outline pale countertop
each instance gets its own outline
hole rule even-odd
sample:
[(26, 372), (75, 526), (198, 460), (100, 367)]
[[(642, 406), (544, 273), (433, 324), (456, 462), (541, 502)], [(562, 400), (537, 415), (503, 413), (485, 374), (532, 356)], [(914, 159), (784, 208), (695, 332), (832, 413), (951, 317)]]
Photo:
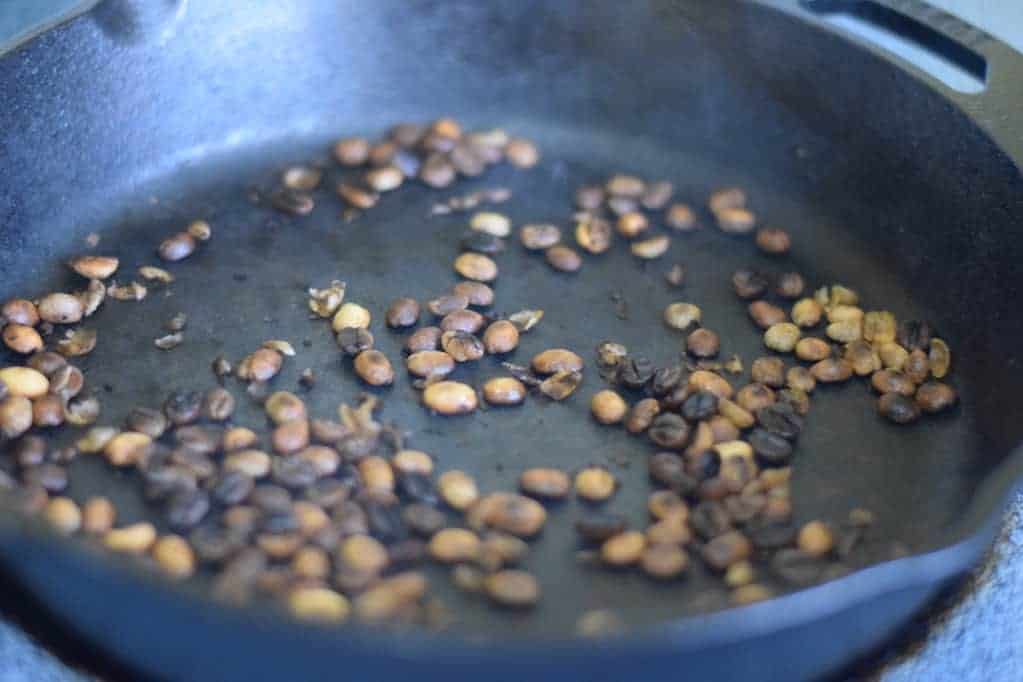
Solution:
[[(1023, 495), (1019, 496), (1007, 513), (1004, 531), (984, 564), (978, 568), (965, 587), (920, 617), (880, 658), (862, 662), (837, 678), (843, 680), (877, 679), (886, 682), (928, 682), (985, 680), (989, 682), (1023, 680), (1023, 550)], [(89, 673), (74, 671), (17, 627), (0, 618), (0, 682), (74, 682), (97, 679)], [(950, 12), (1023, 51), (1023, 0), (931, 0), (931, 4)], [(0, 43), (68, 6), (80, 4), (75, 0), (0, 0)]]

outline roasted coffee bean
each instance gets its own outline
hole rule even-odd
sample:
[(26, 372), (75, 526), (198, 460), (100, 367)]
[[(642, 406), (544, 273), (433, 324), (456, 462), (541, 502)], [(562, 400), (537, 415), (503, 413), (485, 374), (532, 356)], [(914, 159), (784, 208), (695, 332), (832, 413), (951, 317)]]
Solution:
[(591, 254), (597, 255), (607, 252), (613, 243), (614, 233), (610, 222), (600, 217), (587, 215), (577, 222), (574, 232), (575, 240), (580, 247)]
[(796, 346), (800, 338), (801, 334), (799, 327), (792, 323), (782, 322), (771, 326), (765, 331), (763, 339), (765, 346), (772, 350), (783, 353), (792, 352)]
[(453, 293), (441, 296), (431, 300), (427, 304), (427, 308), (434, 315), (442, 317), (459, 310), (463, 310), (467, 308), (469, 304), (469, 300), (467, 296)]
[(275, 482), (292, 489), (298, 489), (306, 487), (317, 480), (319, 473), (313, 463), (301, 457), (293, 456), (294, 457), (278, 458), (273, 461), (272, 468), (272, 477)]
[(520, 537), (530, 537), (538, 533), (546, 522), (546, 512), (544, 506), (530, 498), (512, 493), (501, 492), (491, 494), (481, 499), (468, 511), (467, 522), (472, 527), (488, 527)]
[(156, 539), (156, 531), (152, 524), (143, 522), (108, 531), (103, 538), (103, 543), (109, 549), (115, 552), (141, 555), (150, 549)]
[(211, 490), (212, 498), (221, 504), (228, 505), (238, 504), (245, 500), (254, 488), (254, 482), (252, 478), (244, 473), (227, 471), (223, 473), (216, 481)]
[(648, 498), (647, 508), (652, 518), (660, 520), (668, 518), (677, 518), (685, 521), (688, 517), (688, 507), (678, 493), (670, 490), (660, 490), (652, 492)]
[(545, 250), (559, 243), (561, 236), (561, 231), (556, 225), (548, 224), (528, 224), (520, 228), (519, 234), (521, 242), (525, 248), (533, 251), (540, 250)]
[(33, 327), (13, 323), (9, 323), (3, 329), (2, 335), (4, 343), (12, 350), (17, 353), (24, 354), (30, 354), (42, 350), (44, 343), (43, 339)]
[(33, 401), (33, 425), (38, 428), (56, 427), (64, 423), (65, 419), (64, 405), (60, 397), (52, 394), (48, 394), (38, 398)]
[(628, 522), (622, 515), (606, 512), (589, 512), (575, 522), (576, 531), (584, 541), (601, 543), (624, 532), (628, 526)]
[(82, 507), (82, 517), (81, 528), (85, 533), (95, 535), (103, 535), (113, 527), (116, 519), (116, 510), (111, 502), (106, 497), (94, 497), (87, 500)]
[(194, 527), (206, 516), (210, 509), (210, 499), (206, 492), (199, 490), (178, 492), (170, 498), (166, 511), (166, 517), (169, 524), (173, 527), (179, 529), (186, 529)]
[(481, 329), (485, 323), (485, 318), (476, 311), (468, 310), (459, 310), (448, 314), (440, 321), (440, 326), (443, 331), (458, 331), (473, 334), (477, 333)]
[(766, 463), (774, 465), (782, 465), (789, 461), (793, 452), (793, 448), (790, 442), (782, 436), (762, 428), (756, 428), (748, 435), (748, 441), (759, 458)]
[(51, 383), (42, 373), (28, 367), (12, 366), (0, 369), (0, 381), (5, 387), (7, 397), (22, 397), (30, 399), (35, 399), (47, 394)]
[(742, 408), (750, 412), (755, 412), (776, 402), (776, 395), (773, 390), (762, 384), (756, 383), (752, 383), (740, 389), (736, 396), (736, 402)]
[(711, 568), (721, 571), (740, 561), (748, 559), (752, 552), (752, 545), (745, 535), (737, 531), (729, 531), (712, 539), (703, 547), (702, 554), (703, 559)]
[(617, 487), (617, 481), (612, 473), (603, 467), (591, 466), (582, 469), (576, 474), (573, 485), (578, 496), (592, 502), (599, 502), (610, 498), (614, 493)]
[(401, 518), (400, 507), (396, 505), (384, 505), (383, 504), (363, 504), (369, 529), (373, 536), (385, 543), (390, 543), (404, 538), (407, 533)]
[(775, 357), (763, 357), (755, 359), (751, 367), (751, 377), (754, 381), (768, 386), (772, 388), (782, 388), (785, 384), (785, 371), (784, 362), (781, 358)]
[(344, 327), (337, 332), (336, 339), (337, 344), (344, 354), (350, 356), (356, 356), (367, 350), (372, 350), (374, 343), (374, 338), (371, 332), (367, 329), (356, 327)]
[(940, 379), (947, 375), (951, 362), (951, 353), (946, 343), (942, 340), (938, 338), (931, 338), (928, 356), (928, 363), (930, 366), (931, 375), (935, 378)]
[(899, 344), (908, 351), (920, 350), (925, 351), (928, 349), (931, 339), (932, 331), (929, 324), (925, 322), (914, 320), (910, 320), (902, 323), (899, 327), (897, 334), (897, 340)]
[(396, 328), (401, 328), (415, 325), (419, 318), (420, 310), (419, 304), (415, 299), (409, 298), (399, 298), (392, 302), (386, 311), (385, 318), (386, 323), (389, 327)]
[(487, 576), (484, 580), (483, 586), (486, 594), (492, 601), (501, 606), (511, 608), (528, 608), (536, 604), (540, 597), (540, 588), (536, 580), (531, 574), (521, 570), (502, 570)]
[(512, 377), (499, 377), (487, 381), (483, 387), (483, 397), (490, 405), (517, 405), (522, 403), (526, 396), (526, 387), (522, 382)]
[(29, 399), (19, 395), (10, 395), (0, 400), (0, 434), (8, 438), (16, 438), (29, 430), (33, 422), (32, 404)]
[(880, 414), (895, 423), (900, 424), (910, 423), (917, 420), (920, 416), (920, 407), (909, 397), (896, 393), (887, 393), (882, 395), (878, 402), (878, 410)]
[(688, 441), (691, 430), (689, 424), (681, 416), (669, 413), (658, 415), (653, 421), (647, 432), (651, 440), (660, 447), (671, 449), (682, 449)]
[(369, 327), (372, 317), (370, 312), (365, 307), (353, 302), (347, 302), (340, 306), (332, 319), (332, 329), (337, 333), (346, 328), (360, 328), (364, 329)]
[(802, 430), (804, 423), (803, 419), (789, 407), (783, 404), (775, 404), (760, 409), (756, 411), (757, 420), (761, 427), (770, 432), (790, 440), (795, 439)]
[(755, 238), (755, 242), (759, 249), (764, 252), (770, 254), (775, 255), (787, 253), (791, 246), (791, 238), (787, 232), (779, 228), (764, 227), (758, 230)]
[(287, 489), (278, 485), (266, 484), (260, 484), (253, 489), (248, 498), (250, 504), (268, 514), (282, 514), (290, 512), (292, 504), (292, 495)]
[(629, 356), (620, 362), (617, 369), (616, 380), (625, 387), (633, 389), (639, 389), (643, 387), (652, 380), (654, 372), (654, 365), (650, 360), (644, 357)]
[(218, 450), (223, 439), (223, 431), (220, 427), (192, 425), (180, 427), (175, 430), (174, 435), (175, 441), (180, 447), (195, 453), (206, 454), (212, 454)]
[(46, 458), (48, 446), (46, 441), (43, 437), (35, 435), (26, 435), (15, 441), (8, 448), (8, 454), (12, 456), (17, 462), (20, 467), (24, 468), (37, 466), (43, 463)]
[(762, 300), (758, 300), (749, 304), (748, 309), (749, 316), (758, 327), (766, 330), (777, 324), (785, 322), (786, 318), (785, 312), (780, 308)]
[(633, 255), (644, 260), (651, 260), (659, 258), (665, 254), (670, 246), (671, 242), (670, 238), (666, 235), (659, 235), (657, 236), (632, 242), (630, 245), (630, 250)]
[(68, 473), (66, 468), (56, 464), (48, 463), (26, 469), (22, 473), (22, 483), (28, 487), (38, 486), (50, 493), (59, 493), (64, 491), (68, 484)]
[(498, 320), (489, 325), (483, 335), (483, 344), (487, 353), (494, 354), (498, 354), (511, 352), (518, 346), (519, 340), (519, 332), (515, 325), (509, 321), (505, 320)]
[(275, 425), (279, 425), (296, 420), (306, 419), (308, 415), (304, 402), (295, 394), (285, 391), (277, 391), (270, 395), (265, 402), (263, 407), (267, 415)]
[(457, 273), (467, 279), (487, 283), (497, 278), (498, 272), (498, 266), (491, 258), (480, 253), (467, 252), (458, 256), (454, 262), (454, 268)]
[(935, 381), (929, 381), (920, 385), (915, 394), (915, 402), (920, 409), (927, 413), (937, 413), (949, 408), (957, 402), (957, 396), (955, 390), (946, 384)]
[(805, 283), (804, 279), (799, 273), (793, 272), (786, 272), (779, 275), (775, 290), (778, 295), (784, 298), (791, 299), (797, 299), (803, 294), (805, 287)]
[(532, 358), (531, 364), (536, 373), (549, 374), (561, 371), (582, 371), (584, 364), (582, 358), (570, 350), (556, 348), (543, 351)]
[(832, 354), (832, 346), (825, 340), (813, 337), (799, 339), (795, 346), (795, 356), (801, 360), (815, 362), (829, 358)]
[(719, 501), (703, 501), (692, 508), (689, 517), (689, 521), (694, 531), (707, 540), (719, 537), (732, 530), (732, 523), (726, 509)]
[(169, 423), (167, 417), (160, 411), (142, 407), (136, 407), (131, 410), (126, 420), (125, 425), (128, 430), (143, 433), (154, 439), (160, 438), (165, 432)]
[(641, 558), (646, 546), (646, 540), (643, 534), (637, 531), (624, 531), (604, 541), (601, 547), (600, 554), (601, 560), (609, 566), (620, 567), (636, 564)]
[(649, 227), (649, 221), (643, 213), (633, 210), (628, 210), (620, 214), (615, 226), (618, 233), (622, 236), (628, 239), (633, 239), (646, 231)]
[(360, 353), (355, 357), (354, 366), (357, 375), (368, 384), (375, 386), (384, 386), (392, 384), (394, 379), (394, 370), (386, 356), (379, 351), (371, 349)]
[(163, 410), (170, 423), (176, 426), (187, 425), (197, 420), (201, 413), (202, 395), (197, 392), (174, 391), (163, 405)]
[(646, 547), (640, 560), (640, 564), (644, 572), (649, 576), (657, 579), (664, 580), (675, 578), (682, 574), (688, 566), (688, 557), (684, 550), (674, 544), (653, 544)]
[[(648, 465), (649, 477), (658, 484), (672, 490), (681, 495), (689, 494), (697, 488), (698, 482), (686, 469), (686, 461), (680, 456), (671, 452), (659, 452), (651, 456)], [(718, 463), (721, 458), (717, 458)]]
[(678, 365), (674, 365), (667, 367), (658, 369), (654, 372), (650, 386), (650, 390), (654, 396), (664, 396), (675, 390), (678, 386), (682, 385), (685, 374), (684, 368)]
[(455, 367), (455, 360), (444, 351), (426, 350), (410, 354), (406, 361), (407, 370), (413, 375), (424, 378), (443, 377), (451, 373)]
[(819, 580), (825, 568), (825, 564), (822, 560), (799, 549), (782, 549), (773, 556), (770, 565), (772, 571), (784, 581), (794, 585), (804, 586), (812, 584)]
[(551, 267), (560, 272), (571, 273), (577, 272), (582, 267), (582, 258), (578, 253), (569, 247), (562, 245), (556, 245), (545, 250), (545, 259)]
[(523, 138), (511, 138), (504, 147), (504, 152), (505, 156), (512, 165), (521, 169), (526, 169), (531, 168), (539, 162), (540, 156), (539, 152), (535, 145), (530, 141)]
[(79, 322), (84, 317), (84, 307), (82, 302), (73, 295), (59, 292), (46, 295), (38, 302), (37, 309), (39, 317), (45, 322), (56, 324), (71, 324)]
[(910, 352), (904, 364), (903, 369), (905, 376), (915, 383), (919, 384), (926, 380), (930, 374), (930, 368), (927, 354), (923, 350), (917, 349)]
[(741, 269), (732, 274), (732, 283), (734, 291), (740, 298), (748, 300), (759, 298), (765, 294), (769, 286), (769, 281), (763, 274), (749, 269)]
[(591, 411), (595, 419), (602, 424), (614, 424), (622, 421), (625, 417), (628, 410), (628, 406), (618, 393), (606, 389), (594, 394), (591, 400)]
[(776, 522), (761, 522), (747, 527), (746, 532), (754, 546), (759, 550), (775, 550), (794, 545), (796, 539), (797, 531), (791, 524)]
[(804, 298), (795, 303), (791, 311), (792, 321), (799, 327), (806, 328), (816, 326), (820, 321), (824, 313), (824, 310), (820, 303), (811, 298)]
[[(39, 312), (35, 304), (28, 300), (24, 299), (10, 299), (0, 306), (0, 317), (5, 319), (10, 323), (34, 327), (40, 322), (40, 317)], [(40, 367), (33, 368), (43, 371)]]
[(650, 398), (639, 401), (633, 406), (625, 420), (625, 427), (628, 432), (635, 434), (642, 433), (650, 426), (654, 419), (660, 412), (660, 405), (656, 399)]
[(440, 530), (447, 522), (444, 513), (435, 507), (430, 505), (418, 503), (412, 503), (402, 509), (402, 518), (406, 526), (415, 533), (423, 537), (430, 537)]
[(834, 547), (834, 535), (828, 526), (820, 521), (811, 521), (803, 526), (799, 531), (797, 537), (797, 545), (799, 549), (813, 557), (819, 557), (829, 553)]
[(485, 354), (485, 348), (481, 340), (469, 333), (460, 331), (444, 331), (441, 335), (440, 343), (443, 350), (457, 362), (468, 362), (478, 360)]
[(709, 358), (717, 355), (720, 347), (720, 340), (717, 333), (705, 328), (699, 328), (690, 333), (686, 340), (686, 349), (688, 353), (698, 358)]
[(417, 502), (428, 504), (437, 504), (439, 499), (435, 491), (434, 484), (428, 474), (408, 473), (399, 477), (398, 482), (398, 488), (400, 493), (410, 500)]
[(686, 331), (699, 324), (702, 316), (702, 312), (700, 308), (694, 304), (682, 302), (677, 302), (668, 305), (664, 310), (663, 315), (664, 322), (670, 327), (682, 331)]
[(721, 455), (715, 449), (708, 449), (703, 451), (691, 453), (687, 453), (685, 460), (685, 472), (689, 477), (692, 482), (692, 489), (695, 490), (698, 482), (706, 481), (719, 475), (722, 460)]
[(489, 286), (480, 282), (469, 281), (468, 280), (457, 283), (452, 290), (455, 296), (465, 297), (469, 305), (478, 306), (489, 306), (493, 304), (494, 300), (494, 292)]
[(846, 381), (852, 376), (853, 370), (851, 365), (848, 361), (841, 359), (828, 358), (818, 362), (811, 366), (810, 371), (814, 378), (821, 383), (834, 383)]
[(352, 137), (340, 140), (335, 144), (333, 150), (335, 159), (341, 164), (345, 166), (359, 166), (365, 164), (368, 160), (370, 148), (370, 144), (365, 138), (357, 137)]
[(686, 399), (682, 406), (681, 411), (682, 415), (688, 420), (695, 421), (706, 419), (716, 413), (718, 406), (718, 397), (712, 393), (704, 391), (699, 391), (694, 393)]
[(562, 499), (567, 496), (572, 484), (567, 474), (556, 468), (535, 468), (524, 471), (519, 478), (519, 486), (523, 493), (536, 497), (547, 499)]

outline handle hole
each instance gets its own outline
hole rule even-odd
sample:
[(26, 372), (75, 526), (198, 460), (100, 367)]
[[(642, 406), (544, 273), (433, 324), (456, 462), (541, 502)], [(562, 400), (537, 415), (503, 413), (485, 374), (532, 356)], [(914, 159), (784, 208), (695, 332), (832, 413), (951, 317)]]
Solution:
[(985, 90), (987, 78), (987, 61), (982, 55), (950, 37), (906, 15), (871, 0), (802, 0), (801, 5), (834, 26), (872, 43), (912, 63), (955, 90), (966, 93), (977, 93)]

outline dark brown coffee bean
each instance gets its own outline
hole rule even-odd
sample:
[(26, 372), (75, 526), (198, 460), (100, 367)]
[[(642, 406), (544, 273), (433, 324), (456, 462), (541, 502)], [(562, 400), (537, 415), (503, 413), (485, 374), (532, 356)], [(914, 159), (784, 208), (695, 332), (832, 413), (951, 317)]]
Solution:
[(705, 562), (712, 568), (719, 570), (723, 570), (740, 561), (748, 559), (752, 552), (752, 546), (749, 540), (741, 533), (737, 531), (729, 531), (712, 539), (703, 547), (702, 556)]
[(8, 445), (8, 454), (12, 456), (18, 463), (19, 467), (26, 468), (38, 466), (45, 461), (48, 447), (47, 442), (43, 437), (35, 435), (26, 435)]
[(180, 447), (195, 453), (206, 454), (211, 454), (219, 450), (223, 437), (223, 429), (218, 427), (193, 425), (180, 427), (175, 430), (174, 435), (175, 441)]
[(135, 407), (129, 414), (126, 420), (125, 425), (128, 430), (144, 433), (154, 439), (160, 438), (164, 433), (168, 426), (168, 420), (162, 412), (144, 407)]
[(616, 374), (616, 379), (620, 384), (632, 389), (639, 389), (643, 387), (652, 380), (654, 372), (654, 365), (650, 360), (644, 357), (630, 356), (618, 363), (618, 370)]
[(657, 369), (654, 373), (650, 385), (650, 389), (652, 394), (659, 397), (664, 396), (675, 390), (678, 386), (682, 385), (685, 378), (685, 372), (684, 368), (678, 365), (673, 365), (668, 367)]
[(437, 349), (439, 345), (441, 336), (443, 332), (439, 327), (431, 326), (418, 329), (409, 336), (405, 344), (405, 350), (411, 354), (422, 351), (432, 351)]
[(207, 493), (200, 490), (193, 490), (175, 494), (170, 498), (166, 511), (166, 517), (169, 524), (173, 527), (180, 530), (194, 527), (206, 516), (210, 509), (210, 501)]
[(265, 484), (259, 484), (250, 494), (248, 503), (269, 514), (282, 514), (290, 511), (292, 506), (292, 495), (287, 489), (279, 485)]
[(481, 329), (485, 323), (485, 318), (478, 312), (471, 310), (457, 310), (445, 316), (440, 322), (440, 326), (443, 331), (458, 331), (473, 334), (477, 333)]
[(779, 296), (789, 299), (797, 299), (801, 297), (805, 288), (805, 282), (803, 278), (799, 273), (793, 272), (784, 272), (779, 277), (775, 289)]
[(874, 373), (871, 378), (871, 386), (880, 393), (898, 393), (907, 396), (911, 396), (915, 394), (917, 390), (916, 384), (902, 373), (888, 370), (882, 370)]
[(659, 452), (650, 457), (648, 464), (649, 477), (658, 484), (676, 492), (681, 495), (688, 495), (698, 487), (698, 481), (686, 471), (686, 461), (680, 456), (671, 452)]
[(897, 339), (899, 344), (908, 351), (919, 350), (927, 351), (932, 335), (932, 331), (929, 324), (925, 322), (914, 320), (910, 320), (902, 323), (899, 327), (897, 335)]
[(232, 394), (222, 387), (216, 387), (207, 392), (204, 398), (202, 406), (202, 413), (205, 418), (214, 421), (225, 421), (231, 417), (235, 408), (235, 400)]
[(747, 527), (746, 533), (757, 550), (775, 550), (794, 545), (797, 533), (796, 529), (790, 523), (774, 522), (761, 522)]
[(520, 334), (517, 328), (512, 322), (505, 320), (497, 320), (488, 326), (483, 336), (483, 343), (487, 352), (491, 354), (498, 354), (511, 352), (518, 346)]
[(494, 301), (494, 293), (493, 289), (484, 283), (466, 280), (458, 283), (452, 288), (453, 295), (465, 297), (470, 305), (483, 307), (492, 305)]
[(65, 419), (64, 405), (62, 400), (58, 395), (48, 394), (37, 398), (33, 402), (33, 425), (38, 428), (56, 427), (64, 423)]
[(392, 302), (386, 311), (385, 320), (388, 326), (394, 328), (400, 328), (409, 327), (415, 325), (419, 319), (420, 309), (419, 303), (415, 299), (409, 298), (399, 298)]
[(789, 407), (782, 404), (773, 404), (756, 411), (757, 422), (766, 430), (789, 440), (795, 439), (802, 430), (804, 423), (802, 417)]
[(402, 518), (406, 526), (415, 533), (423, 537), (430, 537), (447, 524), (447, 519), (444, 513), (432, 505), (417, 503), (412, 503), (402, 509)]
[(750, 412), (755, 412), (776, 402), (776, 395), (774, 391), (765, 385), (757, 383), (753, 383), (745, 386), (739, 390), (736, 396), (736, 403), (744, 409)]
[(336, 341), (338, 346), (344, 354), (353, 357), (373, 348), (374, 342), (374, 338), (371, 332), (367, 329), (356, 327), (344, 327), (336, 334)]
[(225, 472), (216, 481), (211, 491), (213, 499), (224, 505), (231, 505), (238, 504), (245, 500), (254, 488), (254, 483), (252, 478), (240, 472)]
[(241, 550), (244, 545), (244, 538), (227, 529), (211, 524), (205, 524), (192, 531), (187, 539), (201, 562), (211, 564), (220, 564)]
[(762, 300), (758, 300), (749, 304), (748, 309), (748, 314), (755, 324), (762, 329), (768, 329), (778, 324), (785, 322), (787, 318), (785, 312), (780, 308)]
[(905, 376), (915, 383), (919, 384), (926, 380), (930, 374), (930, 368), (928, 356), (923, 350), (918, 349), (911, 351), (903, 367), (903, 372)]
[(920, 416), (920, 409), (916, 403), (910, 398), (896, 393), (888, 393), (881, 396), (878, 402), (878, 410), (881, 415), (898, 424), (903, 424), (910, 423), (917, 420)]
[(691, 508), (689, 520), (694, 531), (707, 540), (719, 537), (732, 530), (732, 523), (726, 509), (719, 501), (704, 501)]
[(774, 465), (783, 465), (791, 459), (793, 448), (790, 442), (782, 436), (762, 428), (755, 428), (748, 436), (748, 440), (757, 456), (766, 463)]
[(682, 449), (688, 442), (691, 430), (689, 424), (680, 415), (670, 414), (659, 414), (653, 421), (647, 432), (651, 440), (660, 447), (671, 449)]
[(648, 398), (640, 401), (633, 406), (625, 420), (625, 427), (628, 432), (635, 434), (642, 433), (648, 429), (653, 420), (660, 412), (660, 405), (656, 399), (652, 398)]
[(600, 543), (625, 531), (628, 527), (628, 523), (624, 516), (614, 513), (593, 511), (575, 521), (575, 528), (580, 537), (587, 542)]
[(712, 393), (704, 391), (697, 391), (687, 398), (683, 404), (681, 410), (682, 415), (688, 420), (693, 421), (697, 421), (707, 419), (717, 412), (718, 404), (718, 397)]
[(275, 482), (288, 488), (295, 489), (305, 488), (317, 480), (319, 473), (313, 463), (301, 457), (293, 456), (274, 459), (272, 466), (272, 477)]
[(916, 404), (926, 413), (937, 413), (949, 408), (957, 402), (957, 396), (955, 390), (946, 384), (935, 381), (930, 381), (920, 385), (916, 392), (915, 399)]
[(767, 278), (762, 273), (747, 269), (742, 269), (735, 272), (732, 277), (732, 285), (736, 293), (740, 298), (748, 300), (762, 297), (766, 292), (769, 285)]
[(478, 360), (486, 353), (483, 343), (476, 337), (469, 333), (458, 331), (444, 331), (441, 335), (441, 348), (457, 362), (468, 362)]
[(176, 426), (187, 425), (197, 420), (201, 412), (202, 397), (200, 393), (192, 391), (174, 391), (163, 405), (163, 410), (170, 423)]
[(825, 567), (825, 562), (816, 557), (797, 549), (782, 549), (773, 556), (770, 564), (771, 570), (783, 580), (794, 585), (804, 586), (812, 584), (819, 580)]
[(447, 294), (431, 300), (427, 304), (427, 308), (432, 314), (442, 317), (459, 310), (463, 310), (467, 308), (469, 304), (469, 297), (459, 294)]
[(399, 477), (398, 482), (398, 490), (404, 497), (412, 501), (425, 504), (436, 505), (439, 501), (435, 489), (434, 484), (428, 474), (407, 473)]

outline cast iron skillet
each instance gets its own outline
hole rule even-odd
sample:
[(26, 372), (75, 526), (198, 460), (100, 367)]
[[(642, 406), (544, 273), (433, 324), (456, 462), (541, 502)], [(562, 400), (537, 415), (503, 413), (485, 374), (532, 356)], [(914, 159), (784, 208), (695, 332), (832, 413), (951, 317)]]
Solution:
[[(245, 199), (252, 185), (267, 187), (285, 163), (325, 156), (328, 142), (339, 134), (378, 133), (391, 123), (452, 114), (475, 126), (499, 124), (539, 141), (545, 161), (529, 175), (502, 170), (441, 196), (504, 183), (516, 192), (507, 209), (513, 220), (568, 220), (571, 188), (619, 169), (669, 179), (696, 206), (717, 185), (741, 184), (762, 216), (792, 231), (796, 245), (788, 263), (766, 260), (745, 242), (706, 230), (676, 241), (668, 259), (687, 262), (692, 276), (683, 294), (667, 291), (659, 267), (640, 268), (621, 252), (592, 260), (577, 278), (553, 275), (542, 263), (515, 254), (502, 260), (499, 308), (544, 307), (548, 317), (515, 355), (520, 359), (554, 343), (584, 350), (612, 337), (662, 363), (677, 357), (678, 341), (658, 325), (659, 310), (678, 297), (701, 303), (730, 351), (751, 360), (763, 349), (726, 281), (739, 265), (798, 269), (815, 282), (849, 282), (872, 304), (931, 321), (956, 351), (954, 380), (963, 401), (956, 413), (901, 429), (880, 422), (864, 385), (818, 391), (796, 463), (796, 518), (840, 519), (855, 504), (874, 509), (879, 525), (846, 577), (751, 607), (724, 610), (726, 595), (698, 569), (682, 584), (661, 588), (637, 577), (574, 566), (573, 503), (557, 510), (529, 560), (547, 595), (535, 616), (496, 615), (455, 594), (444, 595), (463, 618), (454, 635), (390, 634), (299, 627), (256, 612), (228, 611), (134, 576), (9, 519), (0, 546), (4, 566), (57, 620), (107, 654), (145, 673), (182, 679), (469, 678), (512, 679), (803, 678), (821, 674), (875, 645), (983, 553), (1023, 466), (1018, 452), (1023, 322), (1015, 309), (1023, 252), (1014, 223), (1023, 207), (1019, 122), (1009, 119), (1023, 60), (1003, 45), (913, 4), (900, 8), (919, 19), (905, 32), (987, 79), (983, 95), (962, 96), (916, 68), (823, 29), (821, 16), (789, 4), (522, 2), (283, 2), (262, 5), (226, 0), (214, 3), (107, 3), (13, 50), (1, 62), (0, 297), (73, 286), (61, 263), (96, 229), (127, 271), (153, 260), (153, 245), (188, 218), (206, 217), (217, 230), (211, 245), (178, 267), (171, 297), (158, 292), (142, 304), (108, 303), (96, 319), (101, 344), (83, 364), (90, 382), (104, 387), (105, 420), (116, 423), (130, 405), (158, 400), (170, 388), (210, 387), (209, 361), (221, 352), (237, 359), (267, 337), (311, 341), (276, 384), (291, 388), (301, 367), (313, 366), (323, 378), (308, 400), (321, 417), (362, 390), (339, 358), (326, 326), (306, 319), (303, 288), (342, 277), (352, 297), (378, 311), (392, 296), (440, 292), (454, 281), (448, 267), (465, 217), (425, 218), (437, 192), (408, 188), (348, 226), (328, 191), (305, 221), (274, 216)], [(385, 416), (410, 428), (414, 445), (437, 455), (442, 467), (467, 467), (488, 487), (506, 486), (527, 466), (553, 462), (569, 469), (594, 461), (632, 461), (614, 506), (638, 517), (644, 504), (644, 444), (585, 419), (587, 397), (602, 384), (592, 371), (575, 400), (449, 420), (426, 416), (405, 381), (384, 392)], [(127, 521), (144, 513), (132, 479), (85, 460), (75, 464), (73, 496), (101, 491), (117, 499)], [(582, 609), (613, 607), (634, 627), (631, 635), (594, 643), (565, 638)], [(180, 309), (191, 316), (187, 345), (168, 355), (150, 347), (161, 322)], [(382, 350), (396, 358), (402, 338), (380, 329)], [(488, 362), (462, 376), (475, 383), (499, 370)], [(629, 321), (617, 319), (610, 292), (628, 302)], [(248, 405), (238, 420), (254, 422)]]

